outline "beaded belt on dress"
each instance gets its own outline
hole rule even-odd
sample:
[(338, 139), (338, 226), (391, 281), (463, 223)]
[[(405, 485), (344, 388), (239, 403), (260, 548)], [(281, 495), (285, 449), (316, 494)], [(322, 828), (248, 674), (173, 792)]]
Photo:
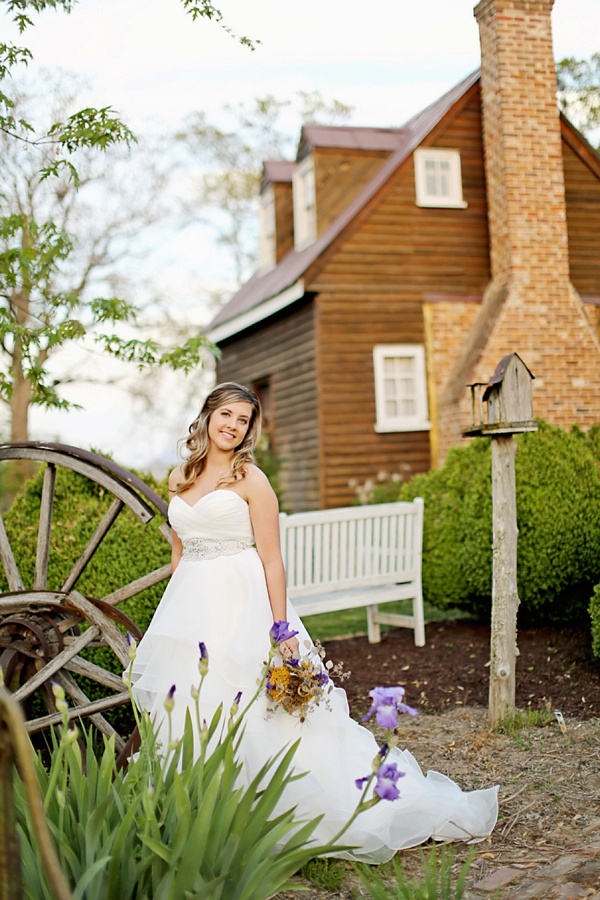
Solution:
[(216, 559), (218, 557), (235, 555), (253, 546), (250, 541), (236, 540), (237, 539), (220, 540), (204, 538), (191, 538), (183, 541), (183, 551), (181, 559), (191, 561)]

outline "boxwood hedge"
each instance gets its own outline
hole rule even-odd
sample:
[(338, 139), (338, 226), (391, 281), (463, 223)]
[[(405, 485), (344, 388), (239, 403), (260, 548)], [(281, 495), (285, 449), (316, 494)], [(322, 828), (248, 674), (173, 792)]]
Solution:
[[(585, 433), (575, 427), (570, 433), (542, 422), (538, 431), (518, 436), (516, 462), (518, 541), (518, 588), (520, 600), (519, 624), (526, 625), (560, 622), (586, 621), (592, 590), (600, 579), (600, 428)], [(423, 585), (426, 600), (439, 608), (458, 607), (481, 618), (488, 618), (491, 605), (492, 542), (491, 452), (489, 439), (475, 439), (468, 445), (451, 449), (443, 468), (415, 477), (401, 488), (400, 499), (425, 498), (425, 515), (423, 560)]]

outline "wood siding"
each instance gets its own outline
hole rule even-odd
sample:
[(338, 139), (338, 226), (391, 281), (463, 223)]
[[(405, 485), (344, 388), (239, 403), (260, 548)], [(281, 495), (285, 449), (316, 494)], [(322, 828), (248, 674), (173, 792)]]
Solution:
[(570, 274), (573, 285), (581, 295), (600, 295), (600, 180), (563, 139), (563, 158), (564, 164)]
[(283, 493), (282, 506), (286, 511), (295, 512), (320, 508), (319, 484), (317, 386), (315, 371), (314, 319), (312, 302), (308, 298), (272, 318), (261, 328), (254, 328), (221, 344), (222, 358), (217, 365), (218, 381), (233, 380), (247, 384), (269, 380), (271, 415), (275, 436), (274, 450), (282, 466), (281, 475)]
[(433, 145), (461, 150), (464, 195), (468, 209), (424, 209), (416, 207), (412, 158), (397, 172), (350, 235), (338, 242), (323, 268), (306, 281), (309, 288), (317, 292), (317, 367), (321, 405), (321, 500), (324, 507), (344, 505), (355, 500), (354, 482), (377, 481), (379, 475), (399, 475), (402, 479), (431, 468), (430, 432), (375, 433), (375, 393), (372, 350), (375, 344), (409, 343), (426, 344), (422, 306), (424, 294), (481, 295), (490, 277), (479, 99), (477, 95)]
[(389, 151), (346, 150), (327, 148), (314, 148), (313, 154), (315, 177), (317, 224), (317, 235), (322, 234), (332, 222), (349, 204), (362, 188), (371, 178), (389, 155)]
[(293, 206), (292, 186), (291, 182), (273, 184), (275, 207), (275, 246), (276, 264), (294, 247)]

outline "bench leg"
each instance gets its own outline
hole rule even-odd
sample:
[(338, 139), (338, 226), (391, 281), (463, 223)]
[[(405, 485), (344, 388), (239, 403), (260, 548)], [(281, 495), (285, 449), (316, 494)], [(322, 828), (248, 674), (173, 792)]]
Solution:
[(414, 639), (415, 645), (419, 647), (424, 647), (426, 642), (425, 635), (425, 630), (424, 613), (422, 592), (420, 590), (417, 595), (413, 600)]
[(368, 639), (370, 643), (379, 643), (381, 640), (381, 632), (379, 623), (376, 620), (376, 616), (378, 612), (378, 605), (367, 606)]

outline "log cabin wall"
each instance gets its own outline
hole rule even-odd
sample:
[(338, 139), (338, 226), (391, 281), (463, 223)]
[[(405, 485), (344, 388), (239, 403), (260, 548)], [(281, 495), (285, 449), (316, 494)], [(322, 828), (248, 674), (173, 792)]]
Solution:
[(265, 323), (220, 344), (224, 355), (217, 365), (217, 376), (219, 381), (233, 380), (250, 385), (267, 381), (269, 385), (271, 415), (277, 436), (274, 451), (281, 464), (281, 479), (283, 492), (282, 507), (290, 513), (320, 507), (319, 486), (317, 386), (315, 375), (314, 318), (312, 301), (307, 299), (285, 310)]
[[(565, 180), (566, 208), (569, 248), (569, 261), (571, 282), (583, 299), (594, 306), (594, 301), (600, 300), (600, 255), (598, 242), (600, 233), (600, 160), (596, 161), (588, 152), (584, 154), (590, 161), (590, 166), (573, 149), (566, 138), (562, 140)], [(592, 308), (588, 308), (586, 303), (586, 311), (592, 313)], [(571, 137), (567, 131), (565, 138)]]
[(315, 176), (317, 227), (317, 235), (322, 234), (332, 222), (349, 204), (380, 167), (382, 163), (389, 155), (389, 151), (346, 150), (318, 147), (313, 150), (313, 161)]
[[(489, 278), (485, 195), (478, 92), (434, 145), (461, 150), (466, 209), (427, 209), (416, 207), (412, 157), (401, 167), (351, 234), (338, 244), (321, 270), (305, 281), (316, 293), (317, 362), (322, 428), (321, 465), (321, 495), (324, 508), (352, 503), (356, 494), (351, 482), (377, 481), (379, 474), (407, 479), (414, 473), (427, 471), (431, 465), (430, 431), (375, 433), (375, 391), (372, 353), (374, 344), (426, 343), (423, 303), (424, 295), (480, 296)], [(434, 365), (443, 372), (444, 357), (441, 351)], [(458, 301), (451, 301), (450, 308), (454, 314)], [(469, 312), (474, 304), (466, 302)]]
[(293, 196), (291, 181), (283, 183), (273, 183), (275, 207), (275, 255), (277, 263), (294, 247), (293, 213)]

